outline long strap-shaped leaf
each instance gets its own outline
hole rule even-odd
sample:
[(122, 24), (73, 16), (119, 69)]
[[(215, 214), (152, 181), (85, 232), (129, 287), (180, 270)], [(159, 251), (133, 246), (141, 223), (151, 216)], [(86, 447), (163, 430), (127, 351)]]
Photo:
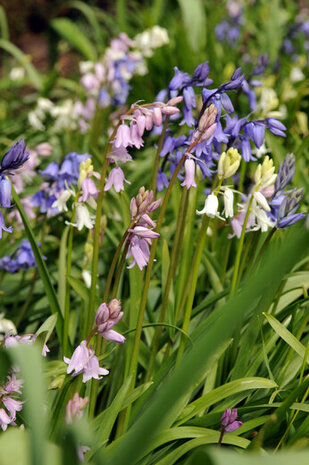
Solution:
[(58, 315), (56, 325), (56, 329), (57, 333), (60, 343), (62, 343), (63, 333), (63, 319), (60, 307), (56, 295), (55, 291), (51, 282), (50, 276), (47, 268), (37, 244), (34, 234), (26, 214), (20, 200), (18, 195), (12, 185), (12, 193), (13, 199), (17, 207), (22, 219), (27, 237), (31, 245), (32, 249), (37, 265), (40, 276), (42, 280), (43, 284), (50, 307), (52, 313)]

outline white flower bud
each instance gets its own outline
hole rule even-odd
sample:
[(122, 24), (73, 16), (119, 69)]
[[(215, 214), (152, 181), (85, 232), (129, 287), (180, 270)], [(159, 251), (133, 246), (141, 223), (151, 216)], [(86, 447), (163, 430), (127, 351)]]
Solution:
[(223, 152), (220, 157), (218, 164), (218, 175), (219, 179), (225, 179), (234, 175), (236, 172), (240, 164), (241, 158), (241, 157), (237, 149), (233, 148), (229, 148), (227, 152)]

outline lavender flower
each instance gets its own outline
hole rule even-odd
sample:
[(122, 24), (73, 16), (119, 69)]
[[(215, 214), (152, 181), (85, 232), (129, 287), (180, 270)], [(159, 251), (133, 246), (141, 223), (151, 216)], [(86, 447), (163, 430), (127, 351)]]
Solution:
[(91, 347), (87, 347), (87, 343), (84, 339), (80, 344), (74, 351), (71, 359), (64, 357), (64, 361), (68, 364), (67, 374), (73, 373), (73, 377), (83, 373), (83, 382), (86, 382), (92, 378), (97, 379), (101, 379), (101, 376), (107, 375), (109, 371), (103, 368), (100, 368), (99, 363), (94, 351)]
[(237, 421), (237, 409), (227, 409), (223, 414), (221, 418), (221, 430), (223, 434), (225, 433), (229, 433), (234, 431), (242, 426), (242, 422), (241, 421)]
[(0, 387), (0, 399), (3, 404), (5, 408), (0, 408), (0, 426), (4, 432), (6, 430), (8, 425), (16, 425), (15, 421), (16, 419), (16, 413), (22, 410), (23, 402), (15, 398), (16, 394), (21, 394), (22, 380), (17, 380), (15, 372), (11, 372), (7, 379), (8, 379), (7, 383), (4, 386)]
[(66, 408), (66, 423), (69, 424), (73, 423), (73, 421), (81, 419), (85, 408), (88, 404), (89, 403), (89, 399), (88, 397), (82, 398), (81, 396), (80, 398), (78, 393), (76, 392), (73, 397), (73, 399), (69, 400), (67, 405)]
[(121, 343), (125, 342), (125, 337), (113, 330), (111, 328), (119, 322), (123, 316), (121, 309), (120, 301), (116, 299), (112, 299), (108, 305), (102, 303), (99, 307), (96, 314), (95, 323), (93, 329), (104, 338), (112, 342)]
[(10, 174), (10, 170), (15, 170), (20, 167), (28, 160), (29, 156), (29, 152), (26, 152), (26, 143), (22, 137), (17, 143), (16, 141), (4, 156), (1, 162), (0, 167), (0, 173), (6, 173)]

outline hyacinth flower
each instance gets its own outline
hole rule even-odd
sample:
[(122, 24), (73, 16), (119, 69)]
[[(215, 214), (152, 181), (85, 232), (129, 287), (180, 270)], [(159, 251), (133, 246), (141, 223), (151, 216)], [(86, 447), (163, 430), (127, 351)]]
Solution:
[(221, 445), (223, 438), (224, 434), (233, 432), (238, 429), (242, 426), (242, 422), (238, 420), (237, 419), (238, 414), (236, 409), (230, 410), (232, 409), (227, 409), (223, 414), (221, 418), (221, 430), (220, 437), (217, 445)]
[[(8, 175), (14, 175), (14, 171), (21, 167), (29, 158), (29, 152), (26, 151), (26, 145), (25, 141), (21, 137), (20, 141), (14, 143), (8, 151), (3, 157), (0, 164), (0, 207), (7, 209), (11, 207), (11, 183), (7, 176)], [(6, 227), (3, 214), (0, 210), (0, 240), (2, 237), (2, 231), (12, 233), (13, 229), (12, 227)]]
[[(4, 347), (8, 347), (7, 348), (16, 346), (20, 344), (29, 345), (33, 345), (36, 340), (38, 335), (34, 334), (26, 334), (22, 336), (16, 335), (14, 336), (10, 334), (6, 334), (5, 337), (4, 343)], [(50, 352), (50, 351), (48, 347), (44, 342), (42, 350), (42, 354), (45, 358), (46, 357), (48, 352)]]
[(285, 160), (279, 165), (278, 174), (274, 187), (274, 191), (270, 202), (272, 218), (274, 219), (277, 228), (282, 229), (292, 225), (306, 217), (304, 213), (296, 213), (296, 211), (299, 207), (301, 201), (304, 194), (303, 188), (298, 189), (296, 188), (289, 190), (284, 190), (291, 181), (295, 173), (295, 158), (294, 154), (287, 154)]
[[(4, 269), (10, 273), (15, 273), (22, 269), (27, 270), (31, 268), (36, 267), (36, 263), (30, 243), (26, 240), (23, 240), (21, 244), (20, 244), (15, 252), (12, 256), (5, 256), (0, 259), (0, 269)], [(46, 259), (45, 257), (42, 258)]]
[(8, 425), (16, 425), (15, 421), (16, 419), (16, 413), (22, 410), (23, 402), (15, 398), (17, 394), (21, 394), (21, 389), (23, 384), (23, 380), (18, 380), (14, 371), (12, 371), (10, 375), (7, 377), (8, 381), (5, 385), (0, 387), (0, 400), (3, 404), (3, 407), (0, 408), (0, 425), (3, 431), (6, 431)]
[(114, 139), (112, 142), (112, 149), (108, 157), (110, 163), (115, 163), (116, 167), (111, 170), (104, 188), (105, 192), (114, 187), (115, 191), (119, 192), (124, 189), (124, 182), (131, 184), (125, 177), (123, 171), (118, 165), (120, 162), (125, 163), (133, 158), (127, 153), (127, 147), (133, 147), (140, 149), (144, 144), (143, 137), (145, 130), (150, 131), (155, 126), (160, 127), (165, 115), (173, 115), (181, 112), (176, 106), (184, 99), (181, 97), (177, 97), (165, 103), (159, 102), (155, 102), (151, 104), (142, 105), (136, 104), (132, 105), (131, 114), (121, 116), (121, 123), (118, 128)]
[(68, 364), (67, 375), (73, 372), (72, 376), (78, 376), (79, 374), (83, 374), (82, 382), (85, 383), (93, 378), (98, 380), (109, 373), (109, 371), (99, 366), (99, 362), (92, 347), (87, 347), (87, 341), (84, 339), (74, 351), (71, 358), (64, 357), (64, 361)]
[(144, 75), (147, 69), (144, 57), (151, 57), (154, 49), (160, 47), (169, 42), (166, 30), (158, 26), (154, 27), (139, 34), (135, 38), (131, 39), (124, 33), (119, 34), (119, 36), (111, 41), (110, 47), (107, 48), (104, 55), (100, 61), (96, 63), (88, 62), (82, 62), (80, 66), (80, 70), (82, 74), (81, 83), (87, 94), (86, 100), (84, 103), (80, 101), (76, 102), (74, 108), (74, 114), (75, 118), (78, 122), (81, 132), (85, 133), (89, 129), (91, 121), (95, 115), (96, 106), (105, 107), (110, 105), (115, 106), (120, 106), (125, 104), (130, 90), (129, 82), (134, 75)]
[(136, 264), (142, 270), (148, 263), (150, 254), (149, 245), (151, 245), (151, 239), (158, 238), (160, 235), (152, 230), (155, 226), (154, 221), (150, 218), (149, 214), (158, 208), (162, 200), (153, 201), (154, 197), (153, 192), (146, 190), (143, 186), (136, 197), (131, 199), (130, 206), (131, 221), (134, 227), (128, 229), (129, 234), (127, 238), (128, 250), (126, 258), (131, 258), (131, 263), (128, 268), (132, 268)]
[(96, 334), (96, 333), (100, 335), (105, 339), (112, 342), (120, 343), (124, 343), (125, 337), (119, 333), (111, 329), (115, 325), (120, 321), (124, 314), (121, 310), (121, 306), (120, 301), (116, 299), (112, 299), (107, 306), (106, 303), (102, 303), (99, 307), (96, 314), (95, 321), (94, 325), (91, 332), (91, 335)]
[[(69, 400), (66, 407), (65, 418), (67, 424), (69, 425), (81, 419), (83, 415), (84, 410), (90, 401), (88, 397), (83, 398), (76, 392), (73, 397), (73, 398)], [(84, 456), (86, 452), (91, 449), (87, 446), (80, 446), (80, 444), (77, 448), (77, 453), (79, 460), (84, 461)]]

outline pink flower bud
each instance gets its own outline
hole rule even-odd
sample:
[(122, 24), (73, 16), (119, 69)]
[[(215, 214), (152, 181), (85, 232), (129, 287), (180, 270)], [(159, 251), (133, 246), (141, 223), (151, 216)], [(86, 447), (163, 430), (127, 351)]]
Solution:
[(167, 102), (167, 105), (172, 106), (173, 106), (177, 105), (183, 101), (183, 97), (182, 96), (178, 96), (176, 97), (175, 97), (171, 99)]
[(161, 109), (157, 107), (156, 106), (153, 110), (153, 121), (156, 126), (161, 126), (162, 122), (162, 116)]
[(117, 299), (113, 299), (109, 302), (108, 306), (110, 314), (110, 318), (115, 319), (119, 316), (119, 314), (121, 311), (121, 304), (119, 300)]

